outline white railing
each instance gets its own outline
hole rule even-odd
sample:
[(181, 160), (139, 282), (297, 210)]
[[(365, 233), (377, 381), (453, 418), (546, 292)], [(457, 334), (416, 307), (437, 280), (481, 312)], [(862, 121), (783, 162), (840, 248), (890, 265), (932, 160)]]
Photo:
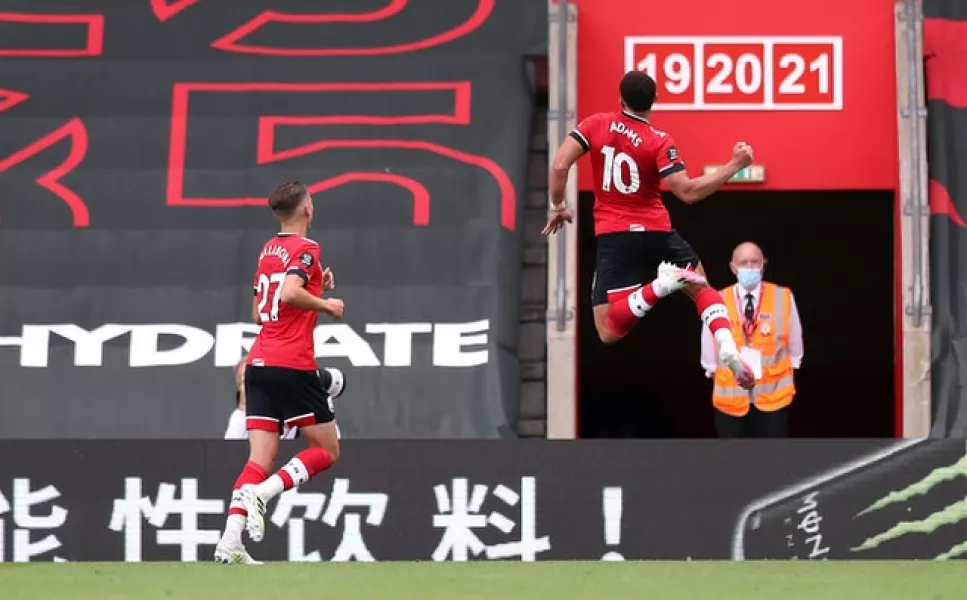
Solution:
[(929, 289), (929, 206), (927, 192), (926, 138), (926, 115), (922, 53), (922, 8), (918, 0), (906, 0), (895, 5), (896, 51), (900, 180), (901, 233), (902, 288), (902, 304), (895, 309), (902, 312), (903, 400), (903, 437), (924, 437), (928, 436), (931, 417), (931, 327)]
[[(570, 175), (566, 192), (567, 203), (575, 210), (575, 222), (548, 239), (548, 283), (547, 366), (547, 438), (552, 439), (571, 439), (576, 437), (576, 342), (575, 316), (577, 308), (577, 195), (577, 174), (575, 166)], [(550, 161), (556, 149), (575, 125), (577, 90), (577, 7), (564, 0), (560, 0), (557, 4), (549, 3), (549, 39), (548, 56), (549, 78), (548, 144)]]

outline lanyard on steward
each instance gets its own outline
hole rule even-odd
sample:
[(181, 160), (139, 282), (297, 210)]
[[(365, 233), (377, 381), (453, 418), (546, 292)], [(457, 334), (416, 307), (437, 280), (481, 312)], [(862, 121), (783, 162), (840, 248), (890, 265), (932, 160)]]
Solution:
[(760, 291), (758, 297), (755, 301), (755, 305), (753, 318), (750, 322), (745, 315), (745, 306), (746, 300), (741, 292), (744, 288), (740, 285), (736, 285), (735, 289), (745, 341), (745, 346), (751, 346), (751, 339), (757, 327), (758, 323), (764, 289), (760, 287)]

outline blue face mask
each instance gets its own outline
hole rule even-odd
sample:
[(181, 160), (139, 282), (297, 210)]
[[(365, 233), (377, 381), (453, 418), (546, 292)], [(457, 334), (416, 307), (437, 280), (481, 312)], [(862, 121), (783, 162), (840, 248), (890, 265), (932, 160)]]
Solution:
[(748, 290), (754, 289), (762, 280), (762, 273), (760, 269), (743, 267), (737, 269), (737, 280), (742, 286)]

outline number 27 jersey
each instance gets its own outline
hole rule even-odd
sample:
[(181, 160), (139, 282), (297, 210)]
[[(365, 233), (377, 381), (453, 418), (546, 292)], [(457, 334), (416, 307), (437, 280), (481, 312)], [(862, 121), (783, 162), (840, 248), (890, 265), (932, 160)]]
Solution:
[(594, 218), (596, 235), (633, 231), (671, 231), (672, 227), (669, 214), (661, 199), (660, 179), (684, 170), (686, 166), (679, 156), (672, 137), (666, 133), (653, 127), (648, 121), (625, 111), (607, 113), (596, 113), (583, 120), (570, 134), (590, 155), (595, 189)]
[(299, 309), (281, 302), (281, 291), (283, 282), (288, 275), (297, 275), (305, 281), (305, 289), (318, 298), (322, 292), (322, 270), (319, 262), (321, 249), (317, 242), (297, 235), (281, 233), (264, 244), (260, 253), (253, 283), (255, 296), (262, 327), (251, 349), (247, 363), (251, 365), (281, 367), (309, 371), (317, 370), (314, 345), (314, 332), (318, 317), (315, 311)]

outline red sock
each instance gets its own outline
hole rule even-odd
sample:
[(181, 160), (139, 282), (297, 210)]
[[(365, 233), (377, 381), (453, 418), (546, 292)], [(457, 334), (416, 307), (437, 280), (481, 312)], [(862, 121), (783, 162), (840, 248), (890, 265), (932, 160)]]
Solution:
[(299, 453), (276, 473), (283, 482), (283, 491), (304, 483), (317, 474), (329, 468), (335, 463), (331, 454), (323, 448), (314, 447), (305, 449)]
[(654, 291), (651, 282), (639, 289), (616, 294), (609, 294), (610, 307), (607, 317), (606, 325), (611, 332), (618, 337), (624, 337), (638, 321), (653, 307), (657, 304), (659, 298)]
[[(245, 464), (233, 487), (233, 491), (240, 489), (243, 485), (250, 484), (258, 484), (265, 480), (268, 476), (268, 472), (255, 462), (250, 461)], [(237, 514), (243, 516), (247, 515), (246, 509), (236, 506), (229, 506), (228, 515)]]
[(705, 287), (698, 294), (695, 298), (696, 307), (704, 323), (714, 335), (716, 331), (723, 329), (730, 330), (730, 322), (727, 309), (721, 296), (718, 292), (711, 288)]

